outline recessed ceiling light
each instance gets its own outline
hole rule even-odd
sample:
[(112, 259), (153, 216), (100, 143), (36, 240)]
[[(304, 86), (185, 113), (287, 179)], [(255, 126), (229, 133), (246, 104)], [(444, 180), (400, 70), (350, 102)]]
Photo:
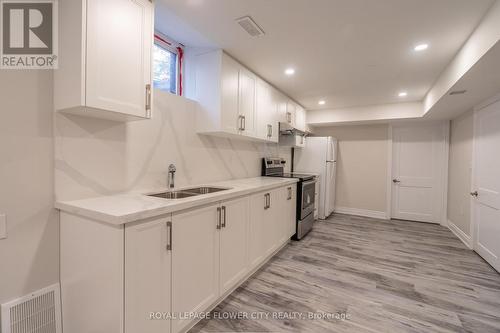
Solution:
[(416, 50), (417, 52), (426, 50), (429, 46), (428, 44), (420, 44), (414, 47), (415, 52)]
[(405, 97), (409, 94), (408, 93), (403, 91), (404, 92), (401, 92), (397, 95), (400, 97)]
[(325, 105), (326, 103), (326, 101), (324, 100), (319, 100), (318, 103), (320, 105)]
[(287, 68), (285, 71), (285, 74), (289, 76), (294, 75), (295, 73), (295, 69), (291, 68)]

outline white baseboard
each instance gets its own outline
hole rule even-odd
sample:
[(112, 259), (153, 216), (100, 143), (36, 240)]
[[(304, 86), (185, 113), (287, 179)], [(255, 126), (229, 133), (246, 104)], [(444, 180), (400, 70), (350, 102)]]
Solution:
[(367, 217), (387, 220), (388, 219), (385, 211), (378, 211), (362, 209), (353, 208), (345, 207), (335, 207), (335, 208), (334, 212), (342, 214), (352, 215), (359, 216)]
[(464, 233), (459, 227), (455, 225), (452, 221), (448, 220), (448, 227), (456, 237), (460, 239), (468, 248), (472, 250), (473, 246), (471, 237)]

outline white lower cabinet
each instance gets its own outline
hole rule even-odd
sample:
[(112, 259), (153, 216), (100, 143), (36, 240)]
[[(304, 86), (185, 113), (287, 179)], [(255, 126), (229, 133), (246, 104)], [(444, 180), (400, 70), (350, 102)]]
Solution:
[[(174, 333), (185, 332), (196, 323), (198, 318), (190, 317), (209, 310), (284, 245), (295, 231), (295, 184), (154, 218), (115, 226), (61, 212), (61, 281), (64, 328), (72, 333), (94, 332), (99, 333)], [(92, 244), (84, 240), (92, 239)]]
[(292, 186), (288, 186), (283, 189), (281, 193), (283, 197), (282, 203), (283, 207), (279, 210), (283, 212), (281, 216), (282, 220), (281, 233), (281, 237), (280, 243), (286, 241), (292, 237), (296, 232), (296, 185)]
[(171, 223), (170, 218), (161, 218), (150, 222), (142, 222), (126, 226), (125, 233), (125, 333), (132, 333), (139, 332), (150, 333), (161, 332), (170, 333), (170, 320), (163, 318), (151, 320), (151, 313), (171, 313), (171, 252), (166, 248), (169, 242), (167, 229)]
[(255, 194), (250, 197), (250, 206), (249, 249), (250, 263), (250, 267), (256, 267), (267, 257), (286, 242), (295, 232), (296, 185), (293, 185)]
[(249, 268), (248, 255), (249, 201), (248, 197), (223, 202), (221, 209), (222, 219), (220, 233), (220, 293), (224, 294), (236, 285), (246, 274)]
[[(211, 304), (217, 300), (219, 295), (219, 247), (220, 241), (218, 228), (219, 224), (220, 205), (218, 204), (179, 213), (173, 213), (172, 219), (172, 311), (175, 316), (182, 316), (207, 310)], [(177, 333), (187, 327), (192, 320), (188, 318), (179, 318), (172, 320), (172, 332)]]
[(256, 193), (250, 197), (250, 214), (249, 237), (249, 258), (250, 266), (253, 268), (259, 265), (264, 259), (267, 252), (266, 233), (267, 223), (269, 219), (269, 215), (267, 209), (268, 196), (269, 192)]

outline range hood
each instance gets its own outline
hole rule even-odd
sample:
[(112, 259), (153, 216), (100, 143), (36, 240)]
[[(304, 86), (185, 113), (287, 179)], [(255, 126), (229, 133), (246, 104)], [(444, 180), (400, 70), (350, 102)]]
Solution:
[(287, 123), (280, 123), (279, 143), (281, 146), (297, 148), (303, 148), (305, 145), (306, 133), (297, 129), (293, 127)]
[(298, 135), (306, 135), (306, 133), (298, 129), (297, 129), (287, 122), (280, 122), (279, 124), (279, 128), (280, 134), (287, 135), (297, 134)]

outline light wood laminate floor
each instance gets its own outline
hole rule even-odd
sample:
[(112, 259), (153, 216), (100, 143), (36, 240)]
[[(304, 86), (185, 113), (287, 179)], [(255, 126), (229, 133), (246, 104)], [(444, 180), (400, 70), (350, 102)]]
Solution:
[[(500, 275), (475, 253), (467, 249), (447, 228), (437, 225), (403, 221), (386, 221), (343, 215), (335, 215), (326, 221), (316, 223), (313, 231), (302, 241), (292, 243), (286, 247), (214, 310), (213, 316), (240, 315), (239, 319), (213, 318), (201, 321), (190, 332), (482, 332), (500, 332)], [(318, 318), (322, 312), (348, 316), (344, 321), (338, 318)], [(306, 319), (311, 314), (315, 315), (316, 319)], [(282, 315), (287, 318), (272, 318)], [(251, 316), (263, 318), (255, 320)]]

